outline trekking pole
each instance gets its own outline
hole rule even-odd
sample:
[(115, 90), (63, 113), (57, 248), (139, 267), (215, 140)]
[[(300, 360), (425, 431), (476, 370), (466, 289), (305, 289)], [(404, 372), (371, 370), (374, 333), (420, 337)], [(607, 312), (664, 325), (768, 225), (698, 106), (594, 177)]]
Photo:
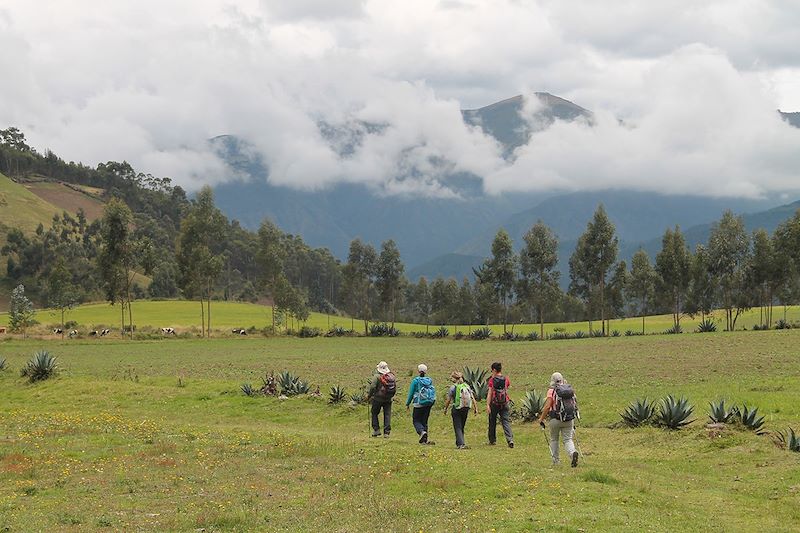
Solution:
[(573, 440), (575, 444), (576, 449), (582, 462), (585, 463), (585, 456), (582, 451), (579, 444), (577, 437), (577, 429), (575, 426), (573, 429)]

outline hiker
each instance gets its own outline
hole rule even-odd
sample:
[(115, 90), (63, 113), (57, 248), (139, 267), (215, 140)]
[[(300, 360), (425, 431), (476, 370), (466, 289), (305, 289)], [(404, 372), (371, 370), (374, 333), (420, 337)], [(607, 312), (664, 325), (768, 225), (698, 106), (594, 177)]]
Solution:
[(509, 401), (511, 401), (508, 392), (510, 385), (510, 380), (502, 374), (502, 364), (499, 362), (494, 362), (491, 366), (492, 374), (488, 382), (487, 411), (489, 418), (488, 437), (490, 445), (495, 445), (496, 441), (496, 427), (498, 414), (502, 424), (504, 434), (509, 448), (514, 448), (513, 434), (511, 429)]
[(409, 390), (406, 402), (407, 411), (413, 399), (413, 413), (412, 417), (415, 430), (420, 437), (419, 444), (434, 444), (434, 442), (428, 440), (428, 421), (431, 409), (436, 401), (435, 390), (431, 378), (426, 375), (428, 367), (424, 364), (418, 364), (418, 370), (419, 375), (412, 380)]
[(475, 415), (477, 415), (477, 401), (474, 400), (475, 395), (470, 386), (464, 382), (462, 373), (458, 371), (453, 371), (450, 377), (454, 384), (449, 390), (447, 396), (444, 411), (445, 415), (452, 402), (452, 416), (456, 445), (457, 449), (467, 449), (464, 436), (466, 422), (471, 408), (473, 409)]
[(389, 438), (391, 427), (391, 411), (393, 398), (396, 392), (396, 380), (387, 363), (381, 360), (377, 365), (371, 381), (368, 393), (368, 401), (371, 405), (371, 413), (372, 437), (379, 437), (381, 434), (378, 418), (378, 413), (383, 409), (383, 420), (384, 424), (383, 433), (384, 438)]
[(551, 377), (545, 404), (539, 419), (540, 426), (545, 429), (544, 417), (549, 417), (549, 439), (551, 456), (554, 465), (559, 464), (559, 433), (561, 434), (567, 454), (571, 459), (571, 467), (577, 467), (579, 454), (573, 441), (574, 433), (574, 420), (579, 417), (576, 398), (573, 388), (564, 379), (561, 373), (555, 372)]

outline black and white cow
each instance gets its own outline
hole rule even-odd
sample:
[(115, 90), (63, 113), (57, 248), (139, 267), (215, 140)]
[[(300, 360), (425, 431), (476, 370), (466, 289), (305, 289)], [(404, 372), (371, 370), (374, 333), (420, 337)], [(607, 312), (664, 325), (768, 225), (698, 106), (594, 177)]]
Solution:
[(78, 336), (79, 332), (76, 330), (74, 329), (69, 331), (68, 336), (69, 338), (73, 338)]
[(106, 336), (111, 333), (110, 329), (103, 329), (99, 332), (99, 336)]
[(165, 335), (175, 335), (175, 331), (174, 328), (170, 327), (165, 327), (167, 328), (162, 327), (161, 330), (162, 334)]
[(51, 331), (53, 331), (53, 334), (58, 335), (62, 334), (63, 332), (64, 331), (60, 328), (55, 328)]
[(233, 330), (232, 328), (232, 333), (239, 335), (245, 336), (247, 335), (247, 331), (245, 329), (241, 328), (234, 328)]

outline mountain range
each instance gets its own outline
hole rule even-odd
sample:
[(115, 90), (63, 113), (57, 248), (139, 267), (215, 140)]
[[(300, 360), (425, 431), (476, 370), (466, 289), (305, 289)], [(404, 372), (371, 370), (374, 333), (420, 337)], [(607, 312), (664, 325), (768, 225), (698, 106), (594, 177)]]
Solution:
[[(461, 199), (394, 196), (381, 196), (361, 185), (340, 185), (321, 191), (302, 191), (269, 184), (269, 167), (249, 150), (246, 140), (228, 135), (212, 139), (213, 146), (235, 172), (231, 179), (215, 187), (216, 202), (225, 214), (253, 230), (267, 216), (285, 231), (300, 235), (311, 246), (328, 248), (339, 258), (345, 260), (350, 241), (357, 237), (378, 247), (383, 240), (394, 239), (400, 249), (410, 280), (421, 276), (472, 277), (472, 267), (480, 264), (489, 251), (492, 238), (499, 228), (506, 228), (518, 248), (525, 232), (541, 218), (560, 238), (560, 266), (565, 272), (569, 256), (597, 205), (602, 203), (616, 227), (620, 242), (620, 257), (627, 260), (640, 246), (653, 255), (660, 249), (660, 238), (666, 228), (681, 225), (690, 245), (705, 241), (711, 224), (727, 209), (744, 214), (748, 228), (763, 227), (770, 230), (800, 207), (800, 202), (782, 206), (774, 199), (725, 199), (619, 190), (562, 194), (523, 193), (488, 195), (482, 191), (480, 178), (460, 174), (447, 182), (457, 184)], [(478, 127), (499, 141), (507, 158), (513, 157), (514, 149), (527, 143), (533, 133), (558, 121), (594, 121), (592, 112), (565, 99), (546, 93), (535, 93), (529, 97), (539, 99), (536, 106), (527, 106), (524, 96), (516, 96), (482, 108), (462, 111), (464, 122)], [(793, 126), (800, 127), (800, 113), (780, 113)], [(320, 132), (328, 132), (327, 126), (321, 123)]]

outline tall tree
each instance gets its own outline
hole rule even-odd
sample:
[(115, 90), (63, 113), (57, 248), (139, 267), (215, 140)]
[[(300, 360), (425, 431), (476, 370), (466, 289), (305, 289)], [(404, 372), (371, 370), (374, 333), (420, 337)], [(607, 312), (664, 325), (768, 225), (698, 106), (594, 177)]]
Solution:
[(713, 310), (716, 288), (717, 286), (715, 277), (710, 270), (710, 260), (708, 249), (700, 243), (695, 247), (695, 252), (692, 256), (689, 275), (689, 283), (684, 307), (684, 311), (688, 313), (692, 318), (699, 313), (703, 322), (707, 317)]
[(256, 254), (256, 259), (259, 269), (259, 276), (260, 284), (270, 296), (272, 303), (272, 333), (275, 334), (276, 322), (276, 301), (278, 293), (283, 290), (284, 275), (283, 270), (283, 264), (286, 253), (281, 241), (282, 233), (273, 222), (266, 218), (261, 224), (258, 231), (258, 246)]
[[(201, 333), (205, 336), (210, 336), (211, 326), (211, 302), (214, 286), (222, 270), (224, 261), (219, 245), (223, 240), (226, 221), (220, 211), (215, 207), (211, 188), (207, 186), (200, 190), (188, 214), (182, 221), (177, 254), (181, 285), (185, 293), (198, 297), (201, 304)], [(204, 308), (205, 301), (207, 312)]]
[(76, 305), (78, 300), (78, 296), (76, 288), (72, 282), (71, 275), (67, 267), (63, 257), (59, 257), (47, 281), (48, 291), (47, 289), (48, 302), (50, 307), (60, 312), (60, 325), (62, 341), (64, 336), (64, 322), (65, 313)]
[(378, 257), (373, 245), (363, 243), (360, 239), (354, 239), (350, 244), (348, 259), (348, 270), (352, 283), (352, 288), (357, 296), (361, 317), (364, 322), (365, 335), (369, 333), (369, 322), (371, 318), (371, 303), (370, 298), (373, 291)]
[(641, 315), (642, 321), (642, 334), (645, 334), (645, 318), (649, 311), (653, 301), (656, 279), (656, 273), (650, 262), (649, 256), (643, 249), (639, 249), (633, 256), (630, 274), (626, 291), (628, 295), (628, 299), (637, 303), (637, 312)]
[(475, 299), (471, 284), (468, 278), (464, 276), (461, 286), (459, 287), (458, 306), (458, 323), (468, 325), (470, 331), (476, 314), (475, 309)]
[(416, 285), (414, 292), (414, 300), (417, 311), (422, 318), (424, 316), (426, 328), (426, 334), (429, 333), (429, 328), (430, 318), (432, 311), (432, 299), (431, 290), (425, 277), (421, 277)]
[(35, 310), (31, 300), (26, 297), (24, 285), (20, 284), (12, 291), (10, 303), (9, 318), (9, 326), (12, 331), (22, 331), (24, 339), (28, 328), (32, 325), (35, 314)]
[(540, 325), (540, 338), (544, 340), (544, 331), (545, 309), (548, 304), (552, 304), (558, 297), (560, 292), (559, 283), (560, 274), (556, 269), (558, 261), (558, 238), (540, 219), (524, 236), (525, 245), (520, 252), (519, 260), (520, 274), (520, 290), (529, 304), (536, 310)]
[[(570, 290), (586, 300), (589, 308), (590, 316), (589, 320), (591, 330), (591, 314), (594, 309), (600, 309), (603, 336), (607, 335), (606, 326), (606, 286), (608, 282), (608, 276), (616, 260), (618, 252), (618, 238), (615, 233), (615, 227), (608, 217), (602, 203), (596, 210), (584, 233), (579, 239), (574, 253), (570, 260), (570, 275), (571, 279)], [(593, 297), (599, 301), (593, 302)]]
[(714, 274), (718, 281), (721, 304), (726, 313), (726, 331), (732, 331), (739, 315), (751, 306), (747, 283), (747, 270), (750, 257), (750, 242), (749, 237), (745, 230), (743, 219), (733, 215), (732, 211), (726, 211), (720, 220), (712, 224), (709, 240), (710, 271)]
[(473, 271), (480, 278), (481, 284), (489, 285), (493, 288), (497, 301), (503, 312), (502, 318), (504, 334), (507, 330), (508, 316), (509, 307), (513, 299), (516, 282), (516, 259), (511, 238), (505, 229), (500, 229), (493, 240), (491, 250), (493, 255), (485, 261), (482, 269)]
[(779, 273), (779, 268), (776, 262), (776, 255), (773, 241), (765, 229), (759, 229), (753, 232), (752, 241), (752, 259), (750, 263), (750, 278), (753, 284), (760, 310), (760, 325), (770, 327), (772, 322), (772, 305), (774, 297), (773, 293)]
[(389, 240), (382, 243), (380, 255), (377, 262), (377, 287), (380, 299), (383, 304), (387, 314), (391, 319), (392, 328), (395, 325), (396, 305), (402, 282), (404, 271), (404, 266), (401, 259), (399, 250), (393, 240)]
[(664, 295), (670, 300), (673, 311), (673, 324), (676, 328), (680, 328), (683, 301), (688, 288), (689, 280), (689, 273), (691, 262), (691, 255), (679, 227), (677, 225), (674, 230), (668, 228), (662, 239), (662, 248), (656, 257), (656, 270), (659, 276), (659, 287)]

